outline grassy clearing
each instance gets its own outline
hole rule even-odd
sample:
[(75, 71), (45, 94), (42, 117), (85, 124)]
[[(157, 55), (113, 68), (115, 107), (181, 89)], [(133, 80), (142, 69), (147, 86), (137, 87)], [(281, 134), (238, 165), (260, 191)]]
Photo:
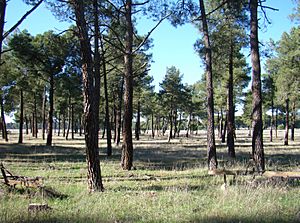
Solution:
[[(50, 198), (41, 192), (15, 191), (7, 192), (4, 188), (0, 189), (0, 222), (131, 222), (300, 222), (300, 188), (299, 183), (274, 185), (267, 183), (262, 183), (257, 185), (249, 184), (251, 177), (240, 177), (225, 190), (220, 189), (223, 182), (222, 177), (212, 177), (207, 175), (206, 166), (206, 146), (205, 133), (201, 132), (190, 139), (180, 138), (168, 143), (166, 138), (151, 139), (147, 136), (143, 136), (141, 142), (135, 142), (135, 171), (122, 171), (119, 166), (120, 154), (120, 148), (114, 148), (113, 156), (109, 159), (105, 157), (105, 142), (101, 139), (101, 167), (105, 189), (104, 193), (88, 194), (86, 187), (86, 169), (84, 149), (84, 142), (82, 138), (66, 141), (59, 137), (55, 137), (53, 147), (42, 146), (43, 141), (25, 137), (25, 145), (14, 144), (17, 135), (11, 134), (10, 143), (0, 143), (0, 159), (9, 170), (16, 174), (34, 177), (39, 176), (43, 177), (45, 185), (68, 196), (62, 199), (56, 198)], [(267, 166), (267, 170), (287, 170), (300, 171), (300, 131), (296, 130), (296, 142), (290, 142), (289, 147), (283, 146), (282, 138), (278, 138), (272, 143), (268, 142), (267, 131), (265, 135), (265, 146)], [(217, 141), (218, 156), (220, 163), (220, 167), (244, 169), (247, 163), (251, 149), (251, 139), (247, 135), (247, 131), (237, 131), (236, 151), (238, 156), (237, 160), (229, 160), (226, 154), (226, 146)], [(46, 203), (54, 209), (48, 212), (28, 213), (27, 208), (29, 203)], [(283, 132), (279, 132), (279, 136), (283, 137)]]

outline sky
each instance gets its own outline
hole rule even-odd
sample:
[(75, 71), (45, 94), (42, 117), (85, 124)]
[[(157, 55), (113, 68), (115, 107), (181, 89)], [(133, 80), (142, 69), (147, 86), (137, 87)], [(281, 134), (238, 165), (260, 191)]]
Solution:
[[(201, 37), (201, 35), (196, 28), (190, 24), (175, 28), (170, 25), (168, 21), (164, 21), (152, 34), (151, 36), (154, 46), (149, 52), (152, 53), (154, 63), (152, 63), (150, 73), (154, 78), (155, 89), (158, 90), (159, 83), (163, 80), (167, 67), (174, 66), (179, 69), (183, 76), (183, 83), (192, 84), (201, 79), (201, 75), (204, 73), (202, 64), (198, 56), (195, 52), (193, 46), (197, 39)], [(288, 15), (291, 14), (294, 6), (293, 0), (267, 0), (265, 4), (266, 5), (280, 10), (276, 11), (267, 10), (268, 16), (272, 24), (262, 28), (259, 32), (259, 40), (266, 41), (270, 39), (279, 40), (283, 32), (288, 32), (294, 24), (289, 20)], [(20, 30), (26, 29), (33, 35), (50, 30), (54, 30), (58, 33), (66, 29), (70, 24), (66, 22), (59, 22), (43, 4), (35, 10), (19, 27)], [(7, 8), (5, 30), (9, 29), (12, 25), (16, 23), (23, 14), (31, 8), (27, 6), (20, 0), (9, 0)], [(140, 34), (144, 34), (151, 30), (154, 24), (151, 20), (142, 19), (142, 22), (138, 21), (137, 29)]]

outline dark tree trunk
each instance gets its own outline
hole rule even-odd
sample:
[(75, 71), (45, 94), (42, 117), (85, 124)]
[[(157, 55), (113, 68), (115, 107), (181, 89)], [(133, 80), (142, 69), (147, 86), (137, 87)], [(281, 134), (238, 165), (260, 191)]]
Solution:
[(67, 128), (66, 135), (65, 139), (68, 140), (68, 138), (71, 126), (71, 98), (69, 95), (69, 99), (68, 102), (69, 100), (68, 105), (69, 103), (68, 110), (68, 124)]
[(46, 86), (44, 89), (43, 99), (42, 108), (43, 121), (42, 124), (42, 139), (45, 140), (45, 136), (46, 124), (46, 102), (47, 98), (46, 91)]
[(226, 113), (226, 117), (225, 122), (223, 128), (221, 142), (224, 143), (226, 142), (226, 138), (227, 124), (227, 117), (228, 113)]
[(164, 136), (166, 129), (165, 124), (166, 126), (165, 121), (165, 117), (163, 117), (162, 126), (162, 135)]
[(25, 121), (26, 131), (26, 135), (30, 134), (29, 133), (28, 120), (27, 116), (25, 114)]
[(278, 136), (278, 130), (277, 132), (278, 128), (278, 108), (276, 108), (275, 121), (275, 136), (276, 140)]
[(112, 152), (111, 137), (112, 139), (111, 132), (110, 116), (109, 111), (109, 102), (107, 84), (107, 76), (106, 67), (106, 63), (104, 55), (104, 48), (102, 38), (101, 40), (101, 48), (103, 53), (102, 58), (103, 77), (104, 86), (105, 104), (105, 119), (107, 134), (107, 156), (111, 156), (112, 154)]
[(270, 132), (270, 142), (273, 142), (273, 134), (274, 120), (274, 106), (273, 97), (271, 100), (271, 117)]
[(174, 113), (174, 131), (173, 138), (176, 138), (177, 128), (177, 108)]
[(171, 110), (171, 113), (169, 115), (170, 129), (168, 138), (168, 142), (170, 142), (171, 138), (172, 140), (173, 134), (173, 110)]
[(218, 110), (217, 117), (217, 126), (218, 134), (218, 138), (221, 138), (221, 123), (220, 119), (221, 121), (220, 117), (220, 113)]
[(82, 122), (81, 113), (79, 116), (79, 136), (82, 136)]
[(180, 113), (178, 125), (177, 130), (177, 137), (181, 136), (180, 135), (180, 127), (182, 120), (182, 113)]
[(20, 89), (20, 113), (19, 128), (19, 138), (18, 143), (23, 143), (23, 112), (24, 108), (23, 110), (24, 105), (23, 100), (23, 91), (24, 90)]
[(139, 138), (140, 130), (140, 101), (138, 101), (138, 102), (137, 117), (135, 129), (135, 139), (138, 140), (139, 140), (140, 136)]
[[(223, 143), (223, 131), (224, 127), (223, 122), (223, 111), (221, 108), (221, 112), (220, 125), (220, 133), (219, 137), (222, 141)], [(225, 143), (225, 139), (224, 137), (224, 141)]]
[(123, 94), (124, 78), (122, 78), (121, 83), (121, 85), (118, 93), (119, 93), (118, 97), (119, 103), (117, 108), (116, 119), (116, 140), (115, 142), (117, 146), (120, 144), (121, 138), (122, 119), (122, 108)]
[(61, 124), (61, 113), (59, 110), (58, 119), (58, 136), (60, 136)]
[(227, 139), (228, 153), (229, 157), (234, 158), (236, 157), (235, 153), (234, 142), (234, 116), (233, 89), (233, 63), (233, 41), (231, 40), (230, 48), (229, 61), (229, 74), (227, 90), (228, 91), (227, 98), (227, 107), (228, 111), (227, 116)]
[[(81, 48), (82, 70), (83, 77), (84, 109), (84, 128), (86, 148), (86, 157), (88, 169), (88, 188), (90, 192), (99, 191), (103, 191), (103, 187), (101, 175), (99, 153), (98, 137), (99, 127), (99, 113), (100, 81), (100, 77), (99, 73), (94, 74), (93, 69), (93, 63), (91, 45), (89, 40), (88, 33), (87, 23), (85, 19), (85, 15), (84, 0), (74, 0), (72, 1), (76, 18), (76, 24), (78, 28), (78, 32), (80, 43)], [(98, 1), (94, 0), (94, 10), (97, 17), (94, 21), (98, 20), (98, 11), (97, 2)], [(95, 73), (97, 67), (98, 63), (95, 68)], [(95, 38), (99, 38), (96, 35)], [(97, 61), (95, 57), (95, 62)]]
[(252, 70), (252, 93), (253, 97), (252, 106), (253, 110), (252, 113), (252, 125), (253, 129), (252, 140), (252, 155), (258, 172), (263, 172), (265, 169), (265, 163), (263, 143), (263, 131), (262, 110), (262, 106), (261, 83), (261, 76), (260, 57), (259, 52), (258, 29), (258, 14), (257, 16), (258, 0), (250, 0), (250, 10), (251, 16), (250, 27), (251, 31), (250, 36), (251, 54)]
[(0, 99), (1, 113), (2, 130), (2, 138), (6, 140), (4, 141), (8, 141), (7, 131), (6, 126), (5, 115), (4, 110), (4, 106), (3, 102), (2, 95), (0, 95)]
[(187, 126), (186, 137), (188, 138), (189, 137), (189, 133), (190, 129), (191, 121), (192, 114), (190, 112), (189, 116), (188, 125)]
[(75, 122), (74, 117), (74, 105), (72, 102), (71, 107), (71, 138), (74, 139), (74, 123), (75, 125), (74, 120)]
[(66, 115), (64, 110), (63, 115), (63, 137), (67, 136), (66, 135)]
[(296, 113), (296, 108), (295, 101), (293, 101), (292, 113), (291, 128), (291, 141), (294, 141), (295, 129)]
[(37, 103), (36, 94), (35, 92), (34, 101), (34, 130), (35, 130), (34, 132), (35, 138), (38, 138), (38, 128), (37, 113)]
[(151, 117), (151, 126), (152, 138), (156, 137), (155, 136), (155, 132), (153, 131), (155, 131), (154, 126), (154, 115), (152, 110)]
[(133, 59), (132, 51), (133, 43), (133, 35), (132, 12), (132, 0), (126, 0), (125, 7), (125, 25), (126, 29), (125, 40), (125, 44), (124, 67), (124, 113), (123, 136), (123, 141), (122, 150), (121, 165), (124, 170), (131, 170), (133, 163), (133, 153), (132, 132), (132, 125), (133, 107), (132, 109), (133, 103), (133, 69), (132, 71)]
[(49, 107), (48, 122), (47, 139), (46, 145), (49, 146), (53, 145), (52, 144), (53, 128), (53, 122), (54, 104), (53, 98), (54, 96), (54, 76), (52, 73), (50, 76), (50, 80), (49, 97)]
[(288, 141), (289, 125), (289, 99), (287, 98), (285, 102), (286, 102), (286, 108), (285, 106), (286, 111), (285, 124), (285, 134), (284, 141), (284, 145), (288, 145)]
[(212, 63), (211, 48), (209, 39), (209, 35), (207, 22), (206, 17), (204, 2), (203, 0), (199, 0), (200, 7), (201, 13), (202, 27), (204, 36), (205, 52), (206, 75), (207, 100), (207, 113), (208, 117), (207, 132), (207, 146), (208, 166), (209, 170), (217, 169), (217, 164), (218, 166), (217, 159), (215, 142), (214, 125), (214, 109), (213, 88), (213, 84)]

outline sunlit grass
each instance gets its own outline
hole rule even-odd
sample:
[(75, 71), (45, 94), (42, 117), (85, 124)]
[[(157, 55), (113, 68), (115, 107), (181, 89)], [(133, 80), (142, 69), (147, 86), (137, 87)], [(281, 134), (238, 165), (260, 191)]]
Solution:
[[(169, 144), (165, 138), (152, 140), (149, 136), (143, 136), (141, 142), (135, 142), (135, 171), (124, 171), (120, 169), (119, 161), (120, 155), (120, 148), (114, 147), (113, 158), (106, 158), (105, 153), (105, 141), (101, 139), (101, 169), (105, 191), (102, 193), (88, 194), (86, 180), (86, 169), (84, 145), (83, 139), (65, 141), (62, 137), (54, 137), (54, 147), (44, 147), (42, 140), (30, 139), (25, 139), (25, 145), (11, 144), (17, 140), (15, 135), (11, 135), (11, 143), (0, 143), (0, 157), (5, 166), (14, 174), (32, 177), (41, 176), (45, 186), (65, 195), (65, 198), (48, 198), (46, 194), (30, 191), (20, 192), (14, 191), (8, 192), (3, 186), (0, 190), (0, 222), (138, 222), (300, 222), (300, 190), (299, 183), (289, 184), (271, 184), (267, 182), (253, 185), (251, 176), (239, 177), (234, 181), (228, 176), (230, 185), (223, 191), (223, 176), (212, 177), (207, 175), (206, 164), (206, 141), (204, 131), (188, 139), (184, 138), (176, 139)], [(300, 149), (299, 130), (297, 130), (296, 142), (291, 142), (288, 147), (283, 145), (281, 137), (272, 143), (268, 142), (268, 136), (266, 131), (265, 138), (265, 145), (267, 169), (272, 170), (286, 170), (299, 171)], [(236, 149), (238, 158), (236, 160), (228, 159), (226, 146), (217, 141), (218, 156), (221, 168), (236, 169), (246, 169), (251, 149), (251, 138), (247, 137), (247, 131), (237, 131)], [(27, 208), (30, 203), (47, 203), (53, 210), (45, 212), (29, 213)]]

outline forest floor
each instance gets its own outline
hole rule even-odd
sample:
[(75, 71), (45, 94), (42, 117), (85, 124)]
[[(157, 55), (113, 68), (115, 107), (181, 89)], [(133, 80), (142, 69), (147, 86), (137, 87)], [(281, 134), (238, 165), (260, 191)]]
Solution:
[[(101, 193), (88, 194), (86, 179), (87, 172), (83, 137), (75, 136), (75, 139), (66, 141), (63, 137), (54, 136), (53, 147), (47, 147), (42, 139), (36, 139), (28, 135), (24, 135), (24, 144), (17, 144), (17, 133), (13, 132), (9, 135), (9, 142), (0, 141), (0, 162), (14, 174), (30, 177), (42, 177), (44, 186), (48, 190), (22, 188), (9, 190), (0, 182), (0, 221), (9, 223), (18, 222), (119, 222), (241, 222), (300, 222), (300, 180), (280, 180), (272, 181), (256, 176), (238, 176), (234, 181), (231, 176), (227, 176), (228, 184), (225, 189), (223, 182), (223, 176), (209, 176), (207, 172), (206, 159), (206, 133), (202, 131), (188, 138), (182, 137), (174, 139), (168, 144), (166, 136), (153, 139), (148, 135), (142, 135), (141, 141), (134, 141), (134, 171), (123, 171), (120, 167), (120, 147), (113, 146), (113, 155), (109, 158), (105, 156), (105, 140), (100, 140), (101, 169), (105, 191)], [(286, 171), (300, 171), (300, 129), (296, 129), (295, 141), (289, 141), (289, 146), (283, 146), (284, 131), (278, 131), (278, 137), (273, 142), (269, 142), (269, 131), (264, 131), (264, 144), (267, 170)], [(236, 130), (237, 137), (235, 145), (237, 158), (233, 159), (228, 158), (226, 144), (222, 144), (219, 139), (216, 140), (219, 168), (245, 170), (249, 162), (251, 150), (251, 138), (246, 130)], [(47, 204), (52, 210), (28, 212), (28, 205), (33, 203)], [(51, 191), (59, 196), (50, 196), (47, 191)]]

